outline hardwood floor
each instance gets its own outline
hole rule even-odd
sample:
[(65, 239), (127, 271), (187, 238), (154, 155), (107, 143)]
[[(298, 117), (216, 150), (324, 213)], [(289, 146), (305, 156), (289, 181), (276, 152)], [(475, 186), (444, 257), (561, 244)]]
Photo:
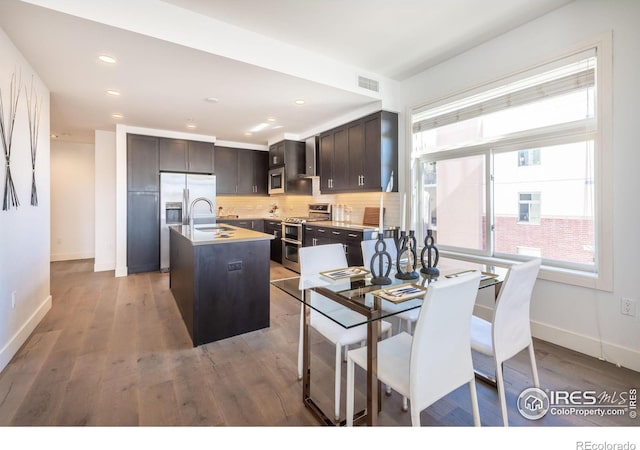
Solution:
[[(113, 272), (92, 273), (93, 259), (51, 263), (51, 289), (54, 306), (0, 376), (0, 425), (11, 426), (223, 426), (317, 426), (317, 422), (301, 403), (301, 387), (296, 374), (299, 315), (299, 302), (271, 286), (271, 327), (193, 349), (168, 286), (169, 275), (156, 272), (115, 278)], [(640, 387), (640, 374), (542, 341), (535, 341), (541, 383), (545, 389), (620, 392)], [(519, 393), (531, 384), (526, 353), (521, 353), (505, 367), (510, 424), (518, 426), (634, 426), (639, 422), (628, 417), (562, 416), (547, 415), (538, 421), (524, 419), (513, 406)], [(334, 348), (312, 332), (312, 394), (326, 411), (332, 411)], [(470, 426), (472, 422), (467, 387), (457, 390), (422, 413), (422, 424), (426, 426)], [(496, 391), (481, 383), (477, 383), (482, 426), (499, 426), (501, 422)], [(384, 398), (379, 423), (388, 426), (410, 426), (410, 414), (401, 412), (401, 398), (396, 393)], [(365, 373), (357, 373), (356, 409), (364, 405)], [(272, 262), (271, 279), (297, 275)], [(477, 364), (490, 365), (489, 361), (476, 357)], [(344, 391), (342, 409), (344, 415)]]

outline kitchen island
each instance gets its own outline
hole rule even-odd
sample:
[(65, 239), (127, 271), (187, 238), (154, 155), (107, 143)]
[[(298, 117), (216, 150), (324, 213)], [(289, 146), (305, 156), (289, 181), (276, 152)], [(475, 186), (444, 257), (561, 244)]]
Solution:
[(185, 225), (170, 226), (170, 288), (193, 343), (194, 347), (233, 336), (268, 327), (270, 322), (269, 281), (270, 241), (274, 236), (225, 224), (197, 224), (192, 228)]

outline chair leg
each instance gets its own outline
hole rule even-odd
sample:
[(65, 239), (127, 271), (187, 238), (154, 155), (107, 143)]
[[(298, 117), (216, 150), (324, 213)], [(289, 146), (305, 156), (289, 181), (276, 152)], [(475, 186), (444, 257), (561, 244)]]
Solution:
[(340, 390), (341, 382), (341, 364), (342, 350), (342, 346), (336, 343), (335, 364), (335, 390), (334, 403), (335, 407), (334, 411), (335, 419), (338, 420), (340, 419), (340, 400), (341, 388)]
[(354, 377), (355, 365), (352, 359), (347, 359), (347, 381), (346, 404), (346, 426), (353, 426), (354, 408), (354, 389)]
[(508, 416), (506, 404), (506, 397), (504, 385), (503, 372), (502, 367), (502, 363), (496, 363), (496, 378), (499, 400), (500, 402), (503, 421), (503, 426), (508, 427)]
[(534, 385), (536, 388), (540, 388), (540, 386), (537, 367), (534, 350), (533, 343), (532, 343), (528, 346), (531, 363), (532, 373), (533, 377)]
[(300, 317), (299, 342), (298, 347), (298, 359), (297, 370), (298, 380), (301, 380), (303, 375), (303, 343), (304, 321), (304, 309), (301, 304)]
[[(392, 388), (388, 385), (386, 385), (385, 389), (385, 393), (387, 396), (391, 396), (392, 392)], [(387, 333), (387, 338), (391, 338), (393, 335), (393, 327), (390, 327)]]
[(475, 377), (471, 379), (469, 385), (472, 410), (474, 426), (481, 426), (479, 411), (477, 395), (475, 380)]

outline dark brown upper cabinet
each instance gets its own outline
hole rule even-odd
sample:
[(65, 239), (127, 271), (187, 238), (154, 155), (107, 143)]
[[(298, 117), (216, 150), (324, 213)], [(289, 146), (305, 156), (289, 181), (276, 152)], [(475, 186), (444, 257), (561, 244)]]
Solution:
[(337, 192), (378, 192), (388, 190), (397, 193), (398, 147), (398, 116), (394, 112), (380, 111), (325, 132), (320, 135), (319, 165), (320, 189), (322, 193)]
[(267, 195), (268, 160), (268, 152), (264, 151), (234, 148), (222, 147), (217, 146), (215, 152), (216, 178), (216, 190), (218, 195)]
[(214, 144), (207, 142), (193, 141), (165, 138), (159, 138), (159, 159), (160, 171), (181, 172), (191, 173), (214, 174)]

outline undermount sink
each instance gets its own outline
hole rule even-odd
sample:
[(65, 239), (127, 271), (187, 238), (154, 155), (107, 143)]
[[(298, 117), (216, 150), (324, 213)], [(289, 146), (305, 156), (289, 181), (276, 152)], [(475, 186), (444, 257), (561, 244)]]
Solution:
[(208, 225), (204, 226), (197, 226), (194, 228), (198, 231), (213, 232), (230, 232), (234, 231), (233, 229), (227, 226), (221, 225)]

